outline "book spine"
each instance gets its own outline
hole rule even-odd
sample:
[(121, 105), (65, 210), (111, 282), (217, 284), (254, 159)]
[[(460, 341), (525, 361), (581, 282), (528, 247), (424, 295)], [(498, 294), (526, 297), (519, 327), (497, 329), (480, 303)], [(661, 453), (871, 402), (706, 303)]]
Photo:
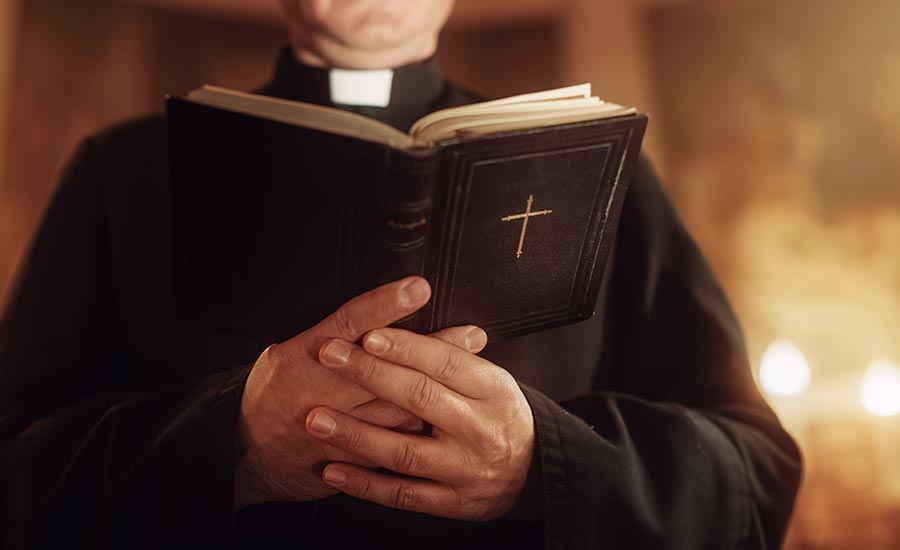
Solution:
[(391, 150), (388, 159), (386, 194), (384, 198), (386, 206), (383, 224), (381, 252), (376, 273), (376, 284), (381, 284), (412, 275), (422, 275), (431, 214), (437, 163), (437, 155)]

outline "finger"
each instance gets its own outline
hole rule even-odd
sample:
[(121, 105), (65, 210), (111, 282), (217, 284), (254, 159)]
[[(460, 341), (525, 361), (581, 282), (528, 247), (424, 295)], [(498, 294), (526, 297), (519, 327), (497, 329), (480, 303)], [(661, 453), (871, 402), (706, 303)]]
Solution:
[(464, 519), (461, 514), (460, 496), (450, 487), (434, 481), (406, 478), (373, 471), (349, 464), (337, 463), (328, 465), (323, 472), (323, 481), (330, 486), (339, 491), (351, 496), (385, 506), (402, 510), (418, 512), (455, 519)]
[[(373, 394), (399, 406), (425, 421), (448, 431), (455, 431), (471, 425), (473, 413), (464, 397), (435, 380), (413, 369), (391, 363), (371, 355), (358, 346), (339, 339), (332, 339), (320, 349), (319, 360), (322, 365)], [(436, 339), (428, 338), (442, 345), (452, 347)]]
[(497, 388), (501, 386), (508, 374), (499, 367), (464, 350), (436, 339), (399, 329), (382, 328), (369, 333), (363, 339), (363, 348), (371, 354), (390, 362), (409, 367), (418, 371), (465, 396), (478, 399), (491, 397)]
[(487, 343), (487, 335), (481, 328), (472, 325), (464, 326), (451, 327), (429, 334), (433, 337), (458, 347), (466, 350), (471, 353), (478, 353), (482, 351)]
[(383, 285), (356, 297), (349, 301), (315, 327), (315, 331), (326, 337), (335, 337), (350, 341), (357, 341), (367, 332), (373, 329), (386, 326), (413, 313), (424, 305), (430, 297), (431, 291), (429, 284), (424, 278), (413, 276)]
[(414, 418), (402, 424), (392, 428), (392, 430), (400, 433), (430, 437), (433, 435), (433, 429), (432, 425), (418, 418)]
[(414, 420), (418, 420), (414, 415), (394, 404), (384, 400), (377, 398), (358, 406), (351, 410), (349, 414), (355, 418), (367, 423), (387, 428), (393, 428), (404, 425)]
[[(331, 406), (344, 410), (350, 410), (359, 405), (373, 401), (378, 398), (358, 385), (349, 383), (346, 379), (316, 364), (316, 353), (304, 350), (284, 344), (276, 344), (265, 349), (255, 363), (250, 375), (251, 379), (259, 373), (266, 373), (259, 376), (270, 377), (276, 372), (290, 372), (291, 382), (317, 388), (322, 395), (326, 395)], [(290, 389), (291, 383), (282, 381), (275, 391), (279, 391), (285, 400), (295, 399), (296, 389)], [(307, 410), (312, 407), (303, 407)]]
[[(360, 405), (350, 411), (350, 415), (365, 422), (390, 429), (401, 433), (430, 436), (432, 432), (431, 425), (416, 417), (407, 411), (394, 404), (379, 398), (376, 398), (368, 402)], [(342, 410), (339, 406), (334, 408)]]
[(318, 407), (310, 412), (306, 420), (306, 426), (309, 434), (345, 452), (398, 473), (419, 477), (438, 479), (445, 477), (447, 473), (453, 471), (452, 457), (445, 452), (445, 444), (431, 438), (403, 434), (366, 423), (332, 409)]
[(351, 341), (357, 341), (369, 330), (386, 326), (413, 313), (427, 303), (431, 291), (427, 281), (420, 277), (408, 277), (397, 281), (386, 284), (353, 298), (308, 331), (305, 331), (278, 345), (280, 353), (289, 358), (291, 362), (298, 363), (308, 358), (314, 359), (324, 339), (338, 337)]

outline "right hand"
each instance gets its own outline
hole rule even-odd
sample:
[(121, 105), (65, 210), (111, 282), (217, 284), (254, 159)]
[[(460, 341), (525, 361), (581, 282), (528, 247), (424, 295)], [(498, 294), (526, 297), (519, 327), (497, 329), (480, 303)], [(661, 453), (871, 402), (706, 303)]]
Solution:
[[(403, 429), (418, 421), (407, 412), (376, 397), (359, 386), (339, 376), (320, 364), (318, 358), (319, 348), (333, 337), (355, 342), (370, 330), (387, 326), (421, 308), (430, 298), (431, 292), (427, 281), (420, 277), (408, 277), (374, 289), (351, 300), (317, 325), (283, 343), (271, 346), (263, 351), (252, 368), (244, 389), (237, 431), (237, 445), (240, 450), (235, 470), (235, 509), (266, 501), (303, 501), (323, 498), (336, 492), (321, 481), (322, 468), (331, 461), (373, 466), (306, 434), (305, 423), (308, 414), (315, 406), (326, 405), (364, 421), (384, 427)], [(466, 336), (474, 327), (461, 326), (446, 329), (432, 335), (475, 353), (485, 346), (480, 340), (474, 349), (468, 348)]]

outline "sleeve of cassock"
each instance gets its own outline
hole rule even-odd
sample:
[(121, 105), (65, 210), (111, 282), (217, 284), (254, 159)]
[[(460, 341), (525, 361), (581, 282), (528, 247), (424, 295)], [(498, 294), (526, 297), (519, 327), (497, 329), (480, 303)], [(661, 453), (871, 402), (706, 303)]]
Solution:
[(533, 410), (537, 434), (537, 449), (543, 486), (545, 545), (546, 549), (614, 548), (716, 548), (779, 548), (799, 483), (801, 462), (798, 450), (762, 398), (753, 381), (738, 323), (698, 248), (686, 232), (648, 165), (643, 161), (630, 187), (617, 237), (606, 312), (605, 362), (610, 368), (602, 389), (558, 404), (531, 388), (524, 388)]
[(234, 369), (155, 394), (138, 394), (129, 390), (127, 367), (116, 360), (116, 340), (105, 223), (98, 183), (97, 159), (90, 141), (84, 142), (67, 169), (21, 270), (0, 323), (0, 548), (163, 548), (182, 547), (227, 548), (233, 544), (233, 437), (243, 384), (250, 367)]

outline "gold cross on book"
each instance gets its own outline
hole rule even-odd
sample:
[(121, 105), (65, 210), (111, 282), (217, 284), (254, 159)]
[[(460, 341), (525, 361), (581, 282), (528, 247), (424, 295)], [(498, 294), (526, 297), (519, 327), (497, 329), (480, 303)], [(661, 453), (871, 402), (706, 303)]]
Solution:
[(516, 255), (517, 259), (523, 254), (523, 245), (527, 228), (528, 220), (530, 217), (550, 214), (552, 210), (531, 211), (533, 200), (533, 195), (529, 195), (527, 200), (526, 211), (521, 214), (509, 215), (501, 218), (501, 221), (512, 221), (518, 219), (522, 219), (523, 221)]

